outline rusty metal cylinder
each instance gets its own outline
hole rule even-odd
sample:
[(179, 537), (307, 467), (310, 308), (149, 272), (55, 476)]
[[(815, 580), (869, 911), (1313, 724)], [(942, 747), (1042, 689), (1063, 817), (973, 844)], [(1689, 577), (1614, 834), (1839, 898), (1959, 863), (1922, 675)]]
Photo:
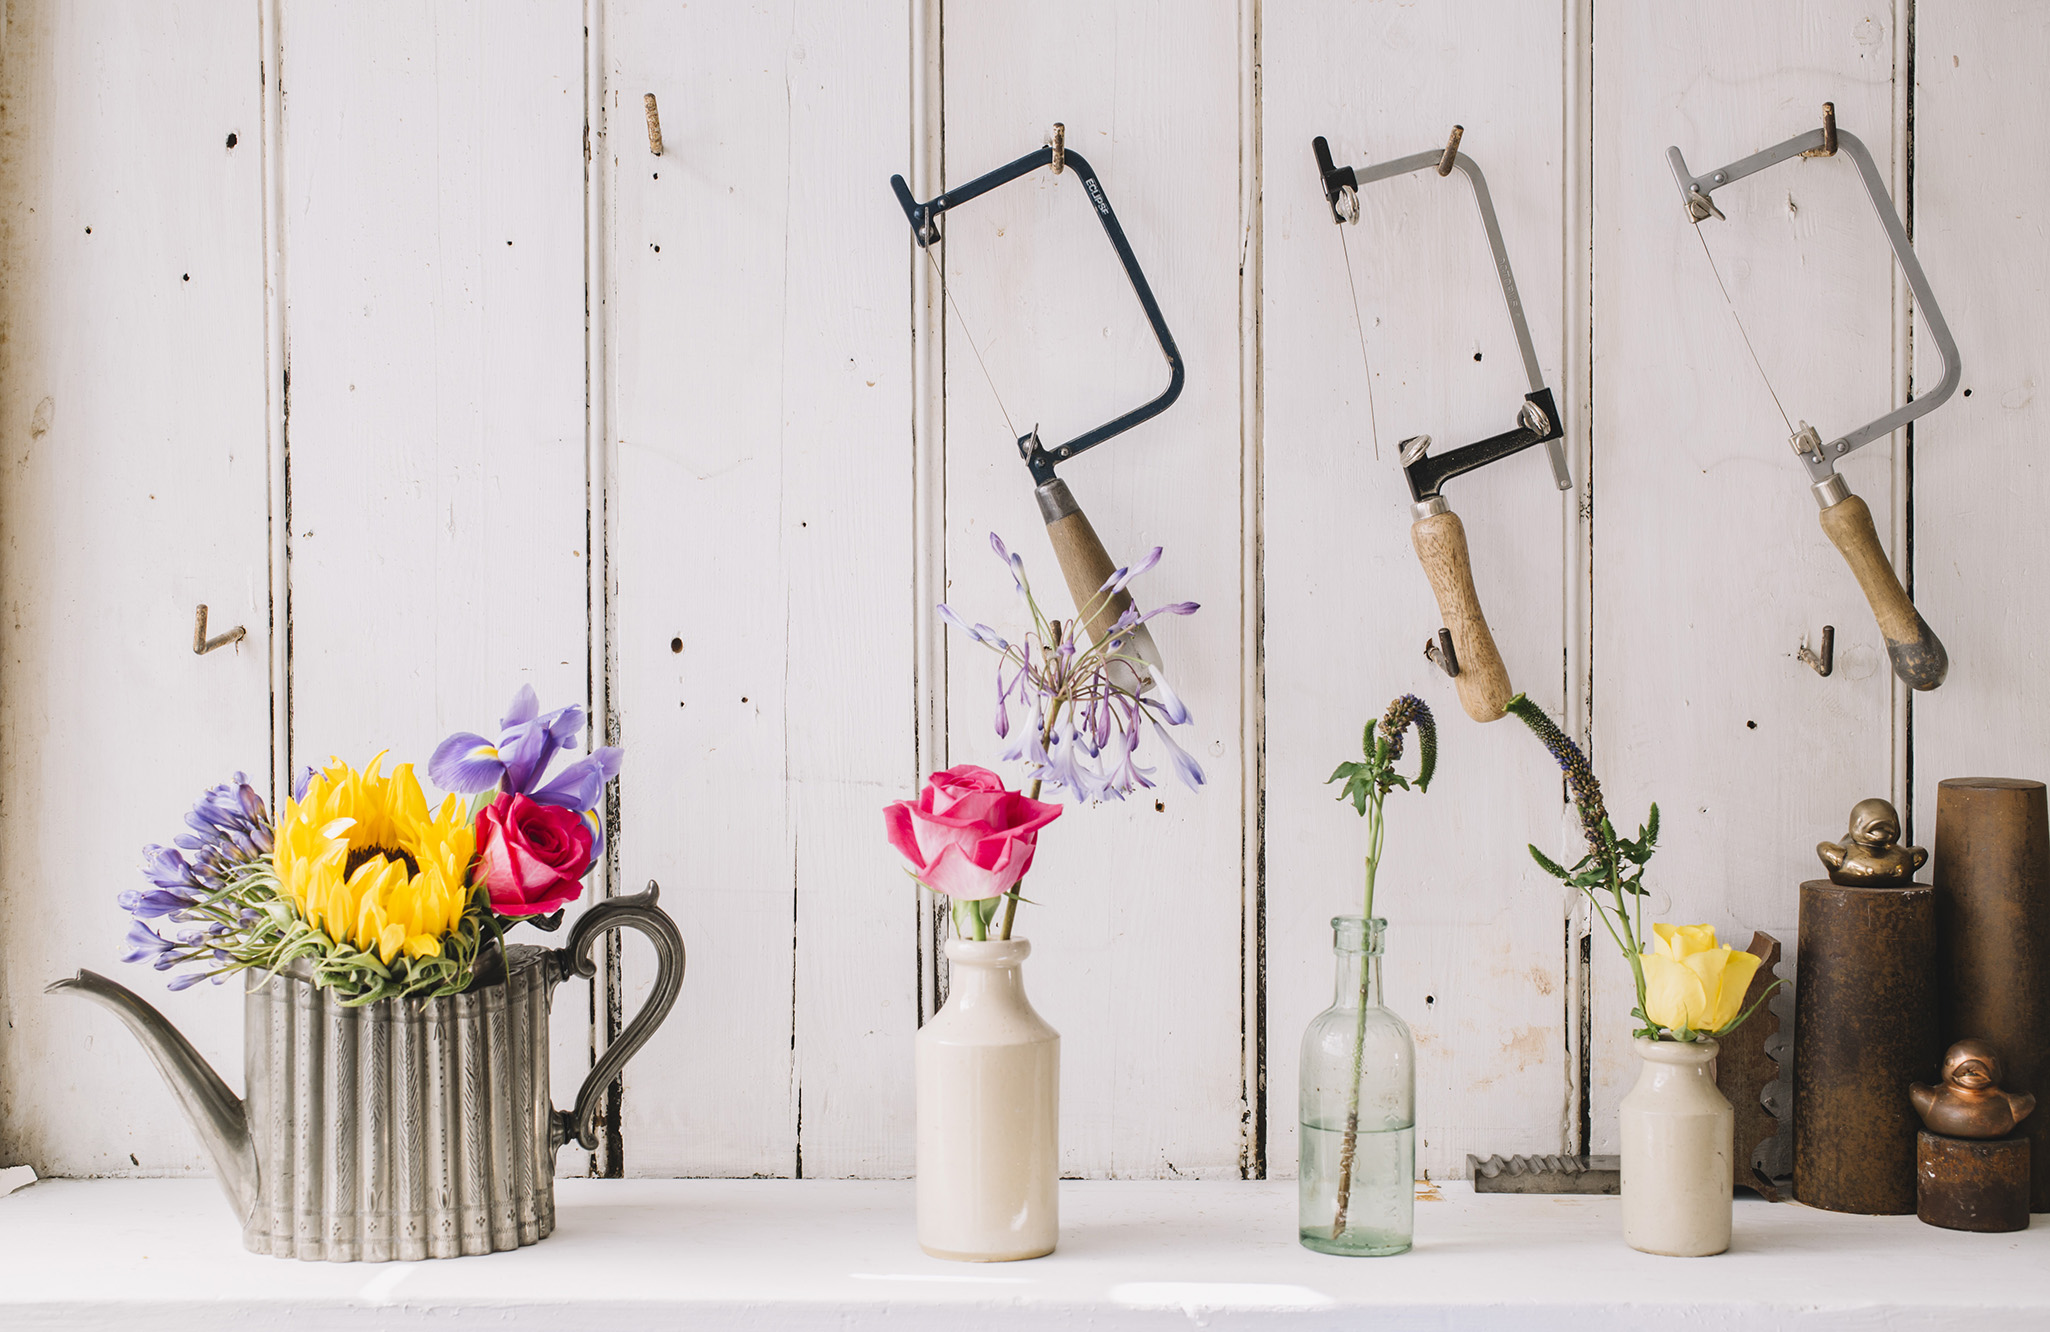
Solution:
[(2027, 1229), (2030, 1222), (2029, 1191), (2031, 1143), (2020, 1135), (1990, 1140), (1950, 1138), (1923, 1130), (1918, 1137), (1919, 1180), (1918, 1216), (1925, 1223), (1943, 1228), (1986, 1233), (2004, 1233)]
[[(1990, 1042), (2002, 1058), (2001, 1088), (2035, 1094), (2041, 1103), (2050, 1101), (2050, 805), (2043, 782), (2000, 778), (1953, 778), (1939, 782), (1932, 872), (1942, 936), (1943, 1040), (1975, 1038)], [(2050, 1115), (2039, 1109), (2019, 1130), (2031, 1143), (2030, 1211), (2050, 1212)]]
[(1921, 1128), (1907, 1091), (1912, 1082), (1934, 1082), (1942, 1052), (1937, 991), (1936, 893), (1930, 886), (1854, 887), (1819, 880), (1801, 884), (1793, 1087), (1795, 1196), (1800, 1202), (1823, 1209), (1864, 1214), (1909, 1214), (1917, 1210), (1917, 1136)]

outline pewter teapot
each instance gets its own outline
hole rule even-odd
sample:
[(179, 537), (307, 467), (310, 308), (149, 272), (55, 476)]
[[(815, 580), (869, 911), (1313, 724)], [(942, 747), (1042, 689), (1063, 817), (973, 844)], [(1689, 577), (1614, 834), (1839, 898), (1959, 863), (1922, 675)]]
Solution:
[[(560, 950), (512, 944), (493, 956), (465, 992), (441, 998), (393, 998), (348, 1008), (301, 969), (248, 977), (245, 995), (245, 1099), (239, 1099), (160, 1012), (126, 988), (88, 970), (46, 988), (90, 998), (113, 1011), (143, 1043), (204, 1142), (251, 1251), (310, 1260), (385, 1261), (478, 1254), (536, 1243), (554, 1228), (553, 1178), (556, 1153), (570, 1139), (594, 1150), (600, 1095), (666, 1016), (681, 987), (685, 947), (652, 882), (642, 894), (602, 900), (578, 918)], [(643, 931), (654, 945), (658, 971), (650, 998), (593, 1066), (569, 1112), (554, 1110), (550, 1102), (548, 1012), (554, 987), (571, 974), (595, 976), (591, 948), (599, 934), (625, 926)]]

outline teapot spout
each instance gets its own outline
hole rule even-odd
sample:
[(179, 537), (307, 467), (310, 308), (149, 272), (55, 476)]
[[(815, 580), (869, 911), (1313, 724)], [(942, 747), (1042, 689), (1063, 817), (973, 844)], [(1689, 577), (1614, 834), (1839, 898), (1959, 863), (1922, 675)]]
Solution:
[(47, 985), (45, 993), (72, 993), (93, 1000), (119, 1017), (146, 1049), (213, 1158), (216, 1175), (240, 1222), (246, 1226), (257, 1201), (259, 1169), (242, 1102), (186, 1039), (155, 1008), (128, 989), (90, 970), (80, 970), (74, 977)]

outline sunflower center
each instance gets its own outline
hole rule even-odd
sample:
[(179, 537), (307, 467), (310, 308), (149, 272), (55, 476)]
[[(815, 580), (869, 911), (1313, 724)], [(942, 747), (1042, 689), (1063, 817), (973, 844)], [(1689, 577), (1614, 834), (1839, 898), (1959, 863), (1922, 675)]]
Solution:
[(402, 862), (406, 867), (409, 877), (418, 877), (420, 870), (413, 856), (406, 851), (377, 845), (353, 846), (348, 855), (343, 875), (344, 879), (352, 877), (357, 870), (371, 859), (381, 857), (391, 862)]

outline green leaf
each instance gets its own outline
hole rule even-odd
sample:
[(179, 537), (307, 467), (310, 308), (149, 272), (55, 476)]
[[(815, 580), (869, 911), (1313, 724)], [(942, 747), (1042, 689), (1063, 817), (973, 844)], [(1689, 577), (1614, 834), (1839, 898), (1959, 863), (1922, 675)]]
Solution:
[(1547, 856), (1534, 845), (1529, 845), (1528, 849), (1535, 862), (1550, 875), (1561, 880), (1572, 881), (1569, 872)]

